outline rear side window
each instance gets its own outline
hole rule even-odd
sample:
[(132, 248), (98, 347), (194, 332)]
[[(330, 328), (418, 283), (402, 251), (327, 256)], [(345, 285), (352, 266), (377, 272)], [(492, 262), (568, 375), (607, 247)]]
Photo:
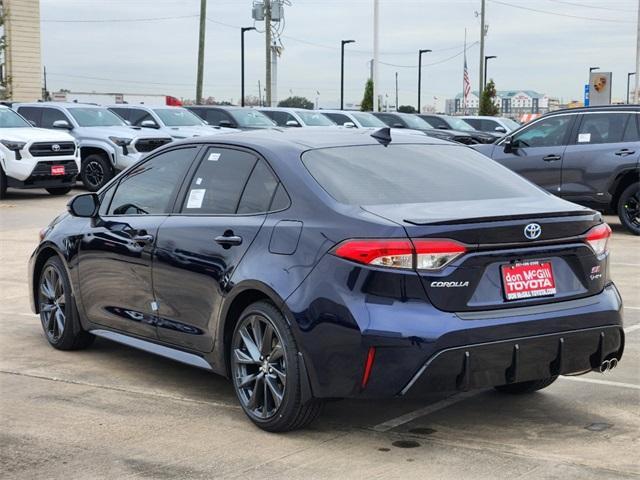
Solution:
[(630, 114), (627, 123), (623, 137), (623, 142), (635, 142), (640, 141), (640, 126), (638, 122), (640, 115), (636, 114)]
[(237, 212), (239, 214), (260, 213), (269, 211), (276, 189), (278, 186), (278, 181), (269, 168), (263, 160), (258, 160), (245, 187), (241, 197)]
[(356, 146), (318, 149), (305, 152), (302, 157), (302, 161), (316, 181), (338, 202), (353, 205), (399, 204), (529, 197), (541, 195), (540, 190), (511, 171), (473, 150), (463, 147), (439, 145), (403, 144), (392, 144), (385, 148), (381, 145)]
[(577, 137), (577, 144), (592, 144), (615, 143), (621, 142), (624, 134), (626, 124), (630, 114), (626, 113), (615, 113), (611, 112), (607, 113), (583, 114)]

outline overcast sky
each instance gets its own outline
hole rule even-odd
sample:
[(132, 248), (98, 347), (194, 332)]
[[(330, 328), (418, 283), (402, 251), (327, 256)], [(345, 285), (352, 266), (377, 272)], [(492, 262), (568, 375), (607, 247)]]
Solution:
[[(42, 42), (43, 63), (48, 69), (49, 90), (67, 88), (76, 91), (159, 93), (188, 98), (195, 98), (199, 0), (41, 0)], [(489, 76), (495, 80), (498, 89), (529, 89), (567, 100), (581, 99), (590, 65), (613, 72), (613, 98), (625, 98), (627, 73), (635, 69), (637, 0), (487, 0), (487, 34), (485, 54), (499, 57), (489, 62)], [(380, 64), (380, 93), (395, 97), (395, 71), (399, 76), (399, 104), (416, 104), (418, 48), (434, 50), (423, 56), (423, 104), (435, 102), (441, 110), (446, 99), (461, 91), (464, 35), (467, 28), (467, 61), (473, 89), (478, 89), (479, 19), (480, 0), (380, 0), (380, 62), (398, 66)], [(292, 93), (314, 99), (319, 90), (321, 105), (339, 100), (340, 39), (354, 39), (357, 43), (346, 46), (345, 65), (345, 101), (361, 100), (373, 46), (372, 36), (373, 0), (291, 0), (291, 6), (286, 6), (284, 30), (281, 39), (284, 50), (279, 62), (278, 93), (280, 100)], [(239, 26), (252, 26), (251, 0), (208, 0), (205, 62), (204, 95), (237, 102), (239, 98), (240, 46)], [(257, 95), (257, 81), (264, 83), (264, 34), (246, 33), (246, 93)]]

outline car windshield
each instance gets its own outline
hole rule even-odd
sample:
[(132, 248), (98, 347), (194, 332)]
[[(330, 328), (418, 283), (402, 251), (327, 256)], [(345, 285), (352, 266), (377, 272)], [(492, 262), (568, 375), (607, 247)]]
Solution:
[(114, 126), (124, 126), (126, 125), (122, 119), (112, 112), (105, 108), (88, 108), (74, 107), (69, 109), (69, 111), (80, 127), (91, 127)]
[(204, 125), (204, 122), (197, 116), (188, 110), (181, 108), (157, 108), (153, 110), (167, 127), (192, 126), (197, 126)]
[(11, 109), (7, 108), (0, 108), (0, 128), (18, 128), (31, 127), (33, 126)]
[(446, 122), (450, 125), (452, 129), (462, 131), (475, 131), (475, 129), (468, 123), (462, 119), (455, 117), (446, 117)]
[(420, 129), (426, 129), (433, 128), (433, 126), (423, 119), (415, 115), (407, 114), (402, 117), (405, 121), (408, 124), (409, 128)]
[(512, 130), (514, 130), (520, 127), (520, 126), (522, 126), (513, 120), (505, 117), (501, 117), (501, 121), (505, 124)]
[(238, 109), (230, 111), (230, 113), (237, 122), (240, 127), (272, 127), (277, 124), (261, 112), (253, 109)]
[(382, 121), (376, 117), (372, 114), (368, 113), (350, 113), (363, 127), (386, 127), (387, 125)]
[(308, 111), (296, 111), (298, 115), (307, 126), (331, 126), (336, 124), (323, 114), (315, 112)]
[(372, 205), (422, 203), (527, 197), (540, 196), (540, 190), (511, 171), (477, 152), (468, 148), (445, 145), (401, 144), (390, 144), (389, 146), (375, 145), (323, 148), (307, 151), (302, 156), (302, 162), (318, 183), (338, 202), (351, 205)]

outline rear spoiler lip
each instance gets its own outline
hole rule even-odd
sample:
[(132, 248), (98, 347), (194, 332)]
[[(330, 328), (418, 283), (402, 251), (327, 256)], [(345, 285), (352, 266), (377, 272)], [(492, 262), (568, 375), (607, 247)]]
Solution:
[(530, 213), (515, 215), (504, 215), (483, 217), (460, 219), (456, 219), (437, 221), (430, 221), (426, 219), (404, 219), (403, 222), (417, 226), (436, 225), (454, 225), (478, 223), (493, 222), (513, 220), (530, 220), (535, 222), (536, 219), (549, 218), (569, 217), (573, 216), (578, 217), (590, 216), (591, 217), (600, 215), (599, 212), (588, 209), (583, 210), (537, 213)]

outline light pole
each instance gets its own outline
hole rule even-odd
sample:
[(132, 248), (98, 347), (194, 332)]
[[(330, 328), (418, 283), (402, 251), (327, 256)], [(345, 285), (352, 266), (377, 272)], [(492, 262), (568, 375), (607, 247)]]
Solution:
[(487, 63), (489, 59), (494, 59), (498, 57), (496, 56), (485, 56), (484, 59), (484, 76), (483, 83), (485, 90), (486, 88), (488, 75), (487, 72)]
[(631, 76), (635, 75), (637, 73), (635, 72), (630, 72), (626, 75), (628, 76), (627, 81), (627, 93), (626, 98), (627, 104), (630, 104), (630, 82)]
[(398, 110), (398, 72), (395, 72), (395, 101), (396, 113)]
[(343, 110), (344, 96), (344, 49), (345, 45), (351, 43), (355, 43), (355, 40), (341, 40), (341, 75), (340, 98), (340, 110)]
[(422, 75), (421, 77), (422, 55), (424, 53), (428, 53), (433, 51), (429, 49), (420, 49), (419, 52), (418, 73), (418, 101), (417, 110), (419, 114), (421, 111), (421, 81)]
[(255, 27), (241, 27), (241, 103), (240, 101), (242, 107), (246, 106), (245, 105), (245, 57), (244, 38), (244, 34), (248, 31), (255, 30)]

